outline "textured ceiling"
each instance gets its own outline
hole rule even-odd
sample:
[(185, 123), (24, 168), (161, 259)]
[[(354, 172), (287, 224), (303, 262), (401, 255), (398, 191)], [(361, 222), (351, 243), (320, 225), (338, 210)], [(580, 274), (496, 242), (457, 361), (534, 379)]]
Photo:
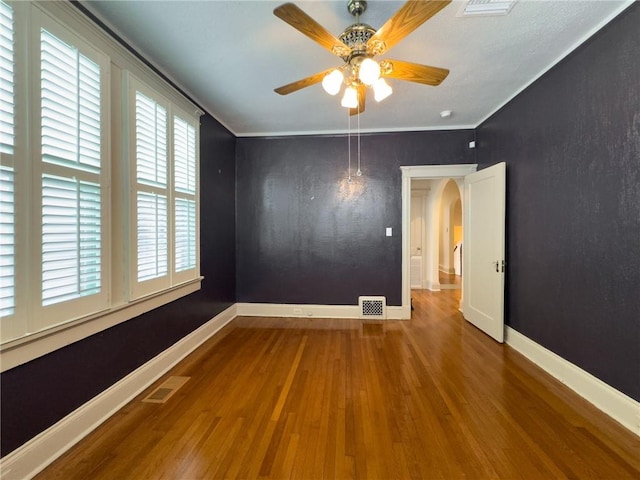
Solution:
[[(176, 83), (206, 110), (238, 136), (331, 133), (344, 132), (347, 128), (346, 109), (340, 106), (340, 98), (328, 96), (319, 84), (285, 96), (274, 93), (274, 88), (341, 64), (339, 59), (273, 15), (273, 8), (284, 2), (262, 1), (81, 1), (84, 5)], [(395, 80), (389, 81), (395, 92), (381, 103), (368, 101), (366, 110), (360, 117), (361, 131), (384, 131), (471, 128), (476, 126), (628, 6), (633, 1), (593, 0), (519, 0), (508, 15), (465, 17), (458, 16), (465, 2), (454, 1), (388, 52), (390, 58), (447, 68), (452, 72), (439, 87), (434, 87)], [(346, 1), (296, 1), (298, 6), (337, 37), (353, 20), (346, 8)], [(370, 0), (361, 21), (377, 29), (405, 2)], [(449, 109), (454, 113), (444, 120), (438, 113)]]

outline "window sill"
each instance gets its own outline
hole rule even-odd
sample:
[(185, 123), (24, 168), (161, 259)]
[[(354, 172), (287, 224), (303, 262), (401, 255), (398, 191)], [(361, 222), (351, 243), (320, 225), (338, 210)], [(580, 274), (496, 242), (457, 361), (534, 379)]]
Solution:
[(28, 362), (36, 358), (83, 339), (126, 321), (199, 290), (203, 276), (193, 280), (171, 288), (125, 304), (116, 306), (110, 309), (93, 315), (72, 320), (20, 338), (6, 342), (0, 346), (0, 371), (3, 372)]

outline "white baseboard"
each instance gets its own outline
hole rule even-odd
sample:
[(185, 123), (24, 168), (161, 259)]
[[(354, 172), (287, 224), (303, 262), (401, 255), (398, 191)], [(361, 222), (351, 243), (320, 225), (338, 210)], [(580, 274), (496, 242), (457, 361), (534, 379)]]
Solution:
[(442, 266), (444, 265), (439, 265), (439, 271), (445, 274), (450, 275), (455, 274), (455, 269), (453, 268), (449, 268)]
[(55, 424), (0, 460), (0, 471), (3, 479), (30, 479), (106, 420), (208, 339), (214, 335), (236, 316), (236, 307), (233, 305), (113, 385), (71, 413)]
[[(321, 305), (299, 304), (279, 304), (257, 303), (237, 303), (237, 316), (244, 316), (285, 317), (305, 317), (358, 319), (360, 316), (359, 306), (355, 305)], [(403, 307), (397, 306), (387, 306), (387, 319), (406, 319), (410, 318), (410, 311), (408, 315)]]
[(440, 283), (436, 282), (428, 282), (427, 289), (431, 291), (441, 291), (441, 287)]
[(584, 398), (598, 408), (638, 436), (640, 436), (640, 402), (636, 401), (568, 361), (533, 341), (510, 327), (506, 327), (506, 343)]

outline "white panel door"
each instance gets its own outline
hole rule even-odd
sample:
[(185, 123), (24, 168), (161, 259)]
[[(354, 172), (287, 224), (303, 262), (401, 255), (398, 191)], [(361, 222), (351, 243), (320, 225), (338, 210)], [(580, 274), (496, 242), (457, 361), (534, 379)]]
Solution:
[(464, 225), (463, 262), (463, 314), (467, 320), (501, 343), (504, 339), (504, 269), (505, 247), (505, 162), (493, 166), (465, 176), (464, 184), (463, 221)]

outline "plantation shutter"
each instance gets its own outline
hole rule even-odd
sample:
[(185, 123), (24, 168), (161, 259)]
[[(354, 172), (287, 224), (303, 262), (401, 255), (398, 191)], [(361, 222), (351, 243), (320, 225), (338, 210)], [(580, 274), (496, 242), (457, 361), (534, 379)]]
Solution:
[(7, 317), (15, 314), (15, 248), (14, 161), (13, 157), (14, 151), (15, 110), (14, 77), (14, 33), (13, 10), (7, 3), (0, 1), (0, 157), (2, 161), (0, 168), (0, 317)]
[(15, 243), (14, 226), (15, 222), (14, 203), (14, 177), (12, 169), (7, 167), (2, 166), (0, 169), (0, 317), (6, 317), (15, 313)]
[(174, 224), (175, 239), (174, 244), (174, 264), (175, 272), (181, 272), (196, 268), (197, 256), (196, 180), (196, 129), (192, 124), (176, 115), (174, 121), (174, 213), (175, 217)]
[[(102, 245), (101, 126), (101, 70), (100, 65), (42, 27), (40, 34), (40, 68), (42, 191), (42, 306), (48, 306), (102, 293), (103, 249)], [(94, 311), (99, 307), (92, 304), (87, 311)]]
[(0, 1), (0, 153), (4, 157), (6, 155), (13, 155), (14, 151), (14, 111), (15, 107), (14, 86), (14, 41), (13, 12), (11, 7), (5, 3)]
[(168, 276), (169, 261), (168, 254), (169, 249), (167, 173), (167, 108), (136, 90), (135, 99), (135, 112), (136, 202), (137, 282), (143, 282)]

